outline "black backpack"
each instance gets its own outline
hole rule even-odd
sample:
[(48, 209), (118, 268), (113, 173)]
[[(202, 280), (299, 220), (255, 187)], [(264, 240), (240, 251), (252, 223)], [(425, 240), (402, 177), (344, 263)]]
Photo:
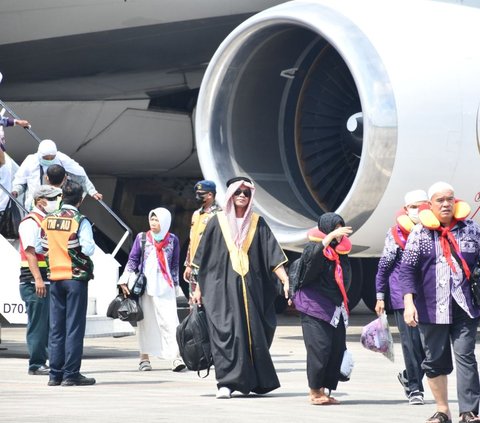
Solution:
[(180, 354), (185, 364), (189, 370), (197, 371), (200, 377), (200, 370), (207, 370), (207, 374), (204, 377), (208, 376), (210, 368), (213, 363), (207, 324), (205, 312), (202, 306), (194, 304), (190, 313), (177, 328), (176, 335), (177, 341), (179, 348)]
[(289, 285), (290, 297), (294, 294), (303, 286), (306, 268), (306, 266), (302, 256), (294, 261), (289, 265), (288, 273), (289, 281)]

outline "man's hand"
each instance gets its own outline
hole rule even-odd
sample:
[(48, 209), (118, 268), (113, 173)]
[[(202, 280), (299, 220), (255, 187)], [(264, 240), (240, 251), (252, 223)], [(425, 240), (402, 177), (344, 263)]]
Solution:
[(202, 298), (201, 291), (198, 283), (193, 294), (192, 299), (193, 304), (198, 304), (198, 305), (202, 304)]
[(404, 303), (405, 307), (404, 314), (404, 320), (407, 325), (411, 327), (416, 327), (418, 323), (418, 315), (416, 307), (415, 307), (412, 294), (406, 294), (404, 297)]
[(92, 197), (97, 200), (101, 200), (103, 199), (103, 195), (102, 194), (97, 192), (98, 193), (93, 194)]
[(376, 303), (375, 307), (375, 311), (377, 315), (378, 316), (379, 316), (384, 312), (385, 308), (385, 304), (384, 300), (377, 300)]
[(47, 296), (47, 290), (44, 281), (41, 279), (36, 279), (35, 282), (36, 294), (39, 298), (43, 298)]
[(289, 280), (288, 278), (283, 281), (283, 285), (284, 295), (286, 299), (289, 299)]
[(29, 128), (31, 127), (30, 123), (26, 120), (16, 119), (14, 119), (14, 124), (20, 126), (22, 126), (24, 128)]
[(185, 270), (183, 274), (183, 277), (184, 281), (190, 283), (191, 281), (192, 268), (190, 266), (186, 266)]

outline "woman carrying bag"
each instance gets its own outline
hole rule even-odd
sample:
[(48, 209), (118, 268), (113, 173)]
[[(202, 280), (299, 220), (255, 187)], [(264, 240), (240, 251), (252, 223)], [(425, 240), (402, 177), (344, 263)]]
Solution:
[(171, 224), (171, 214), (166, 208), (156, 208), (149, 212), (149, 220), (150, 230), (146, 232), (144, 249), (142, 258), (142, 232), (137, 235), (130, 253), (125, 270), (118, 282), (125, 296), (131, 295), (127, 282), (136, 280), (136, 272), (144, 272), (147, 281), (145, 291), (139, 300), (144, 316), (143, 320), (137, 322), (137, 333), (139, 342), (140, 354), (139, 371), (152, 371), (149, 355), (153, 355), (163, 359), (172, 359), (172, 370), (177, 372), (184, 369), (185, 365), (180, 357), (176, 337), (176, 329), (179, 323), (177, 312), (176, 298), (179, 270), (179, 241), (177, 236), (169, 232)]

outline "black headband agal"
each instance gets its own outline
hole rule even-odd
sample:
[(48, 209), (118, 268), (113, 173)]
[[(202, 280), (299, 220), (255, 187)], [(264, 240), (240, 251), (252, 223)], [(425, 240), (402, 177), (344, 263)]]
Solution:
[(236, 182), (241, 181), (249, 182), (247, 183), (253, 184), (253, 182), (249, 178), (241, 176), (237, 177), (234, 177), (228, 180), (226, 183), (227, 189), (232, 183)]

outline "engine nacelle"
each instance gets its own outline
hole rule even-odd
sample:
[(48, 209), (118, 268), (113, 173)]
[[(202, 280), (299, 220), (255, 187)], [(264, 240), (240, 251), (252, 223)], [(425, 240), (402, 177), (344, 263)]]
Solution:
[(218, 182), (219, 195), (225, 194), (224, 181), (235, 175), (249, 175), (256, 183), (256, 208), (266, 218), (280, 242), (288, 248), (299, 249), (305, 241), (307, 230), (316, 224), (318, 215), (326, 211), (336, 211), (354, 228), (353, 251), (358, 257), (380, 255), (387, 228), (393, 224), (395, 212), (402, 206), (405, 192), (421, 188), (425, 189), (438, 180), (449, 182), (456, 188), (456, 196), (470, 203), (475, 213), (480, 174), (479, 143), (480, 59), (477, 48), (480, 37), (480, 10), (458, 5), (416, 0), (314, 0), (288, 2), (255, 15), (232, 32), (219, 48), (210, 63), (201, 86), (196, 115), (196, 139), (200, 163), (205, 176)]

